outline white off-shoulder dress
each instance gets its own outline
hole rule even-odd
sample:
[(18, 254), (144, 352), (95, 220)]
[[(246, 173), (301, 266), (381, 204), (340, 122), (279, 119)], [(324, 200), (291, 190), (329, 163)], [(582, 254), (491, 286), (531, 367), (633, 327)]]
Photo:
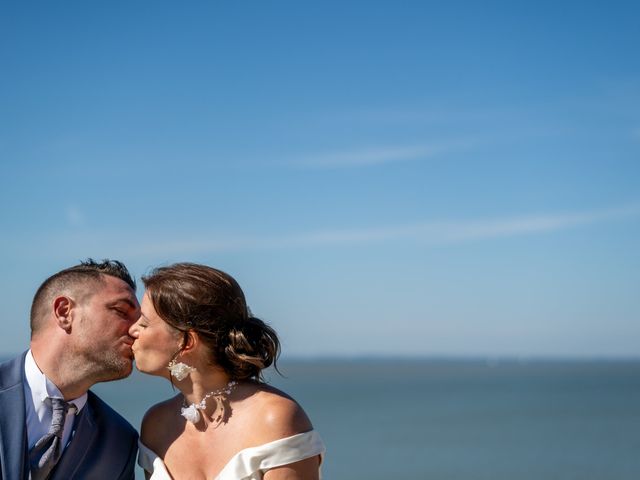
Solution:
[[(213, 480), (261, 480), (266, 471), (273, 468), (289, 464), (318, 455), (323, 456), (325, 451), (325, 447), (319, 435), (314, 429), (307, 432), (280, 439), (258, 446), (244, 449), (234, 455), (217, 476)], [(173, 480), (162, 459), (154, 452), (139, 441), (138, 464), (145, 470), (151, 473), (151, 480)]]

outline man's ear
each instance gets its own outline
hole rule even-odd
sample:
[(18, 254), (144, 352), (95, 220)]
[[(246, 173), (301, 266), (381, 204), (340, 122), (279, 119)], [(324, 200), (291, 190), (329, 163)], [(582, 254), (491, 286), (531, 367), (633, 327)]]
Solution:
[(53, 311), (56, 321), (57, 326), (69, 333), (71, 332), (72, 322), (72, 311), (75, 305), (74, 301), (70, 298), (66, 296), (59, 296), (54, 299), (53, 304)]

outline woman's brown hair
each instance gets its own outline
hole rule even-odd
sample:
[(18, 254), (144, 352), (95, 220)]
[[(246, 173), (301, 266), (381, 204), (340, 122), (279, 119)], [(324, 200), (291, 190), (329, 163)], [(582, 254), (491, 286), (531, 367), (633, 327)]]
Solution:
[(169, 266), (156, 268), (148, 275), (141, 278), (156, 311), (163, 320), (178, 330), (186, 333), (191, 330), (195, 331), (212, 352), (212, 362), (225, 370), (232, 379), (241, 380), (251, 379), (262, 380), (261, 371), (275, 363), (280, 351), (280, 343), (276, 332), (260, 319), (252, 316), (246, 304), (244, 293), (234, 278), (224, 272), (208, 266), (190, 263), (177, 263)]

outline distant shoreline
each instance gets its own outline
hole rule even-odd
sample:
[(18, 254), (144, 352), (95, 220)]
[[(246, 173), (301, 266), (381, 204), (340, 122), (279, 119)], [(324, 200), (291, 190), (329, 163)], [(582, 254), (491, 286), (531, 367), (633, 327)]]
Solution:
[[(284, 355), (277, 361), (283, 364), (342, 364), (346, 363), (359, 364), (400, 364), (404, 363), (417, 364), (460, 364), (477, 365), (484, 364), (489, 366), (506, 365), (549, 364), (633, 364), (640, 363), (640, 356), (564, 356), (556, 355), (542, 356), (458, 355), (355, 355), (351, 356), (339, 355)], [(0, 353), (0, 362), (4, 362), (21, 354), (23, 352), (11, 353)]]

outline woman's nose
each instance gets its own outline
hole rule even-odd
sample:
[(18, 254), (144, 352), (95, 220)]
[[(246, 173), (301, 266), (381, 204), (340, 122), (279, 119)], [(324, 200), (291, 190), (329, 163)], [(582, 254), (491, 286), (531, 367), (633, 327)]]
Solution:
[(136, 322), (130, 327), (128, 332), (131, 337), (136, 338), (138, 337), (139, 330), (138, 327), (138, 322)]

